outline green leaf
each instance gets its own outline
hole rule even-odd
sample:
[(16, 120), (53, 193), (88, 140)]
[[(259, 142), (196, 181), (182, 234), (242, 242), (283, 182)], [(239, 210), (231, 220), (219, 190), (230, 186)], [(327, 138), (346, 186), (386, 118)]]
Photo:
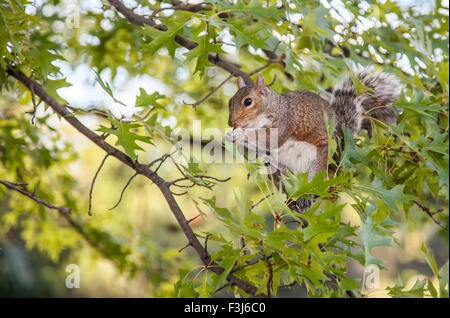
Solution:
[(430, 294), (433, 298), (437, 298), (438, 297), (438, 293), (431, 280), (429, 278), (427, 281), (427, 286), (428, 290), (430, 293)]
[(179, 273), (179, 279), (175, 284), (175, 296), (179, 298), (195, 298), (197, 295), (194, 288), (193, 283), (192, 281), (186, 281), (187, 279), (187, 275), (191, 272), (180, 268)]
[(406, 203), (411, 201), (417, 199), (416, 197), (408, 194), (405, 194), (403, 190), (406, 185), (398, 185), (390, 189), (385, 189), (381, 186), (363, 185), (359, 184), (357, 185), (353, 185), (353, 189), (356, 190), (361, 191), (372, 194), (378, 197), (392, 209), (395, 210), (398, 208), (398, 202)]
[(350, 129), (343, 127), (344, 137), (344, 142), (345, 146), (341, 154), (341, 165), (353, 166), (353, 162), (361, 163), (368, 167), (373, 167), (374, 165), (367, 155), (369, 149), (362, 149), (356, 145), (356, 141), (353, 137)]
[(399, 274), (396, 285), (392, 287), (387, 287), (387, 290), (389, 290), (389, 295), (394, 298), (423, 298), (424, 296), (425, 290), (424, 285), (425, 287), (425, 280), (423, 280), (417, 279), (413, 287), (409, 290), (404, 290), (404, 285), (400, 276)]
[(425, 256), (426, 260), (428, 264), (432, 270), (434, 274), (438, 279), (440, 278), (439, 271), (434, 256), (430, 254), (430, 253), (425, 244), (423, 242), (421, 249)]
[(449, 262), (447, 259), (447, 262), (441, 268), (439, 275), (441, 277), (439, 280), (439, 289), (440, 297), (443, 298), (448, 298), (449, 296)]
[(41, 70), (43, 78), (47, 78), (47, 76), (52, 74), (55, 75), (59, 72), (59, 67), (52, 64), (53, 61), (58, 60), (66, 60), (60, 55), (49, 51), (51, 45), (47, 45), (44, 47), (32, 47), (30, 52), (28, 53), (35, 62), (37, 67)]
[[(218, 253), (214, 255), (214, 259), (220, 258), (218, 265), (222, 267), (225, 270), (219, 275), (215, 275), (212, 277), (210, 286), (212, 291), (214, 292), (224, 284), (228, 275), (232, 271), (233, 267), (240, 255), (242, 250), (240, 249), (233, 249), (229, 246), (223, 246), (224, 249)], [(214, 295), (209, 295), (212, 296)]]
[(152, 27), (145, 25), (141, 32), (146, 36), (152, 38), (151, 42), (143, 46), (151, 54), (153, 54), (159, 49), (164, 46), (168, 47), (170, 54), (173, 58), (175, 50), (175, 44), (174, 39), (175, 35), (181, 32), (181, 31), (189, 20), (189, 17), (184, 17), (178, 21), (174, 21), (170, 19), (164, 19), (163, 22), (167, 29), (166, 31), (162, 31)]
[(304, 240), (308, 241), (314, 238), (319, 242), (326, 242), (328, 238), (334, 235), (338, 231), (340, 223), (340, 214), (345, 204), (338, 206), (334, 203), (325, 210), (316, 215), (311, 213), (311, 209), (303, 213), (301, 217), (308, 221), (309, 225), (305, 228), (300, 230), (304, 235)]
[(114, 96), (113, 92), (108, 82), (103, 80), (101, 77), (99, 72), (95, 71), (93, 72), (95, 73), (97, 78), (96, 79), (97, 81), (105, 92), (117, 103), (122, 104), (120, 105), (126, 106), (124, 103), (119, 100), (117, 100)]
[(248, 44), (255, 48), (267, 48), (267, 47), (264, 41), (270, 37), (268, 36), (261, 37), (258, 33), (266, 28), (265, 24), (261, 22), (250, 24), (252, 18), (248, 17), (250, 18), (242, 19), (229, 25), (232, 32), (236, 37), (235, 41), (237, 50), (243, 46)]
[(165, 109), (162, 105), (157, 102), (157, 100), (166, 98), (166, 96), (162, 95), (157, 92), (155, 92), (150, 95), (142, 88), (139, 89), (140, 94), (136, 97), (135, 106), (136, 107), (147, 107), (152, 106), (156, 109)]
[(327, 171), (324, 170), (316, 174), (310, 182), (308, 182), (308, 173), (300, 173), (295, 176), (291, 175), (287, 178), (282, 179), (283, 182), (290, 197), (294, 197), (295, 198), (300, 197), (306, 194), (315, 194), (321, 197), (329, 197), (333, 196), (329, 192), (329, 187), (338, 185), (344, 183), (348, 181), (348, 177), (344, 175), (340, 175), (334, 178), (326, 180), (326, 175)]
[(372, 254), (372, 249), (376, 247), (385, 246), (390, 246), (393, 239), (391, 236), (381, 234), (377, 224), (373, 223), (371, 216), (367, 215), (366, 219), (361, 221), (361, 227), (359, 231), (359, 237), (360, 237), (363, 249), (364, 259), (365, 260), (364, 265), (367, 266), (372, 264), (379, 265), (385, 262), (384, 260), (379, 258), (375, 258)]
[(309, 268), (309, 267), (302, 264), (299, 264), (299, 265), (296, 270), (296, 274), (297, 274), (309, 280), (313, 283), (315, 288), (323, 288), (323, 283), (330, 280), (330, 278), (329, 278), (322, 273), (318, 273)]
[[(186, 56), (186, 60), (189, 61), (195, 58), (197, 58), (194, 74), (198, 72), (200, 73), (200, 76), (203, 76), (205, 67), (213, 65), (208, 61), (208, 53), (216, 53), (218, 54), (222, 53), (226, 53), (222, 49), (220, 45), (211, 43), (211, 40), (218, 36), (215, 29), (212, 25), (209, 25), (203, 35), (194, 37), (193, 40), (198, 43), (198, 46), (184, 54)], [(202, 23), (200, 27), (202, 31), (205, 27), (205, 25)]]
[(227, 224), (231, 225), (233, 223), (237, 225), (238, 223), (233, 216), (233, 214), (231, 210), (225, 207), (218, 207), (216, 204), (216, 199), (214, 195), (213, 198), (209, 199), (203, 199), (206, 205), (210, 207), (210, 209), (217, 213), (218, 217), (224, 222)]
[[(58, 91), (60, 88), (69, 87), (73, 85), (69, 83), (64, 78), (62, 79), (55, 79), (57, 80), (51, 79), (47, 79), (46, 81), (45, 88), (47, 92), (48, 93), (55, 98), (58, 102), (63, 104), (67, 104), (67, 101), (63, 99), (63, 98), (59, 96)], [(48, 107), (46, 103), (45, 105), (45, 109), (49, 108)]]
[(135, 141), (139, 141), (150, 144), (153, 144), (150, 137), (146, 136), (142, 136), (135, 133), (130, 130), (135, 129), (141, 127), (141, 125), (137, 123), (130, 123), (121, 121), (111, 118), (106, 118), (113, 126), (114, 124), (115, 129), (102, 126), (96, 130), (113, 135), (117, 137), (116, 146), (120, 146), (124, 149), (126, 154), (134, 161), (137, 157), (136, 150), (144, 150)]

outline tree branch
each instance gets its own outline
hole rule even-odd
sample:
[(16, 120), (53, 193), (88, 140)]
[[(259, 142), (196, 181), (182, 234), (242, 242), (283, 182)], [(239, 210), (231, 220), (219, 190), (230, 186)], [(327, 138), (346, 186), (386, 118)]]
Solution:
[(196, 4), (185, 3), (181, 1), (171, 1), (172, 5), (173, 6), (165, 7), (161, 7), (157, 9), (156, 10), (155, 8), (150, 17), (150, 19), (154, 18), (160, 12), (166, 10), (175, 10), (192, 12), (197, 13), (195, 12), (207, 11), (212, 10), (208, 7), (204, 5), (211, 4), (204, 2)]
[(46, 207), (57, 211), (63, 214), (70, 214), (71, 212), (71, 208), (65, 207), (56, 206), (44, 200), (37, 197), (36, 197), (34, 193), (31, 193), (19, 187), (20, 186), (24, 186), (27, 184), (20, 184), (9, 182), (4, 180), (0, 180), (0, 184), (2, 184), (8, 188), (16, 191), (30, 198), (39, 204), (46, 206)]
[[(92, 131), (83, 124), (65, 107), (58, 102), (50, 95), (36, 82), (14, 67), (9, 67), (7, 73), (16, 79), (29, 89), (33, 89), (36, 95), (48, 105), (59, 115), (63, 118), (73, 127), (103, 150), (109, 155), (114, 157), (140, 174), (152, 181), (160, 190), (168, 204), (171, 211), (177, 222), (180, 226), (188, 241), (200, 258), (203, 264), (207, 265), (209, 270), (219, 275), (225, 270), (210, 259), (210, 255), (205, 252), (204, 248), (193, 231), (176, 201), (169, 187), (169, 183), (163, 179), (153, 171), (148, 168), (148, 165), (139, 163), (134, 161), (127, 155), (121, 151), (107, 143), (103, 138)], [(246, 293), (258, 297), (265, 297), (265, 295), (257, 294), (257, 287), (254, 286), (233, 275), (230, 274), (226, 277), (229, 283), (238, 287)]]
[[(162, 31), (166, 31), (167, 27), (162, 24), (156, 24), (152, 19), (145, 16), (139, 15), (135, 13), (130, 9), (125, 6), (121, 1), (117, 0), (108, 0), (109, 3), (116, 8), (117, 11), (119, 12), (130, 22), (140, 26), (148, 25), (152, 27)], [(235, 77), (242, 77), (245, 81), (247, 85), (255, 84), (252, 80), (249, 75), (240, 69), (240, 67), (233, 63), (228, 61), (216, 54), (210, 53), (209, 52), (208, 57), (209, 62), (225, 70)], [(177, 34), (174, 38), (174, 41), (181, 46), (191, 50), (197, 47), (199, 43), (197, 43)]]

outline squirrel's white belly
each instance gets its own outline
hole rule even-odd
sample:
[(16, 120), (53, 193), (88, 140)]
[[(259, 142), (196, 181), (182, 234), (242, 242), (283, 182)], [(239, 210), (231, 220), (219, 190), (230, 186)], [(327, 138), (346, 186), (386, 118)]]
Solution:
[(308, 180), (310, 181), (316, 173), (317, 159), (317, 147), (307, 142), (288, 139), (282, 146), (274, 150), (270, 150), (270, 163), (283, 173), (288, 169), (293, 174), (308, 172)]
[[(266, 137), (261, 138), (257, 137), (258, 128), (249, 128), (238, 128), (227, 134), (226, 141), (231, 143), (236, 142), (245, 145), (249, 150), (256, 151), (257, 154), (263, 157), (263, 161), (270, 164), (268, 167), (269, 173), (273, 173), (277, 170), (284, 174), (288, 170), (294, 174), (308, 172), (308, 180), (310, 181), (316, 173), (317, 163), (317, 149), (314, 145), (304, 141), (298, 141), (291, 138), (286, 141), (281, 147), (270, 148), (270, 155), (262, 154), (266, 152)], [(261, 117), (257, 120), (262, 123), (268, 119), (264, 117)], [(269, 145), (273, 145), (272, 140)], [(262, 130), (263, 134), (265, 131), (263, 128)], [(271, 133), (271, 138), (273, 137)]]

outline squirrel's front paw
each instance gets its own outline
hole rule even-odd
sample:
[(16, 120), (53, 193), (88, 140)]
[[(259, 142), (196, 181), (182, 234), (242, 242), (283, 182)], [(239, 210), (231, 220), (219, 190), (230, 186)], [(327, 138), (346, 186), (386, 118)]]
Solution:
[(245, 136), (242, 128), (237, 128), (232, 131), (227, 132), (226, 136), (225, 137), (225, 141), (229, 143), (233, 143), (236, 142), (241, 143), (245, 142)]
[(225, 137), (225, 141), (228, 143), (233, 143), (234, 141), (234, 136), (233, 131), (230, 131), (226, 133)]

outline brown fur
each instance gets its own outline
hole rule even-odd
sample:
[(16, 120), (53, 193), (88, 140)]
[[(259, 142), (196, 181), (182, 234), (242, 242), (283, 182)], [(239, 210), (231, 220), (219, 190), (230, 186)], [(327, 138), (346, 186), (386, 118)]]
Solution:
[[(390, 106), (396, 99), (401, 90), (401, 85), (393, 75), (374, 71), (369, 67), (358, 72), (357, 76), (363, 85), (372, 89), (375, 94), (366, 94), (358, 95), (354, 86), (353, 81), (349, 78), (338, 85), (330, 96), (330, 101), (325, 100), (317, 94), (304, 90), (289, 92), (281, 95), (266, 87), (262, 75), (258, 73), (256, 85), (246, 86), (243, 79), (238, 78), (238, 92), (229, 100), (229, 125), (235, 128), (232, 134), (233, 140), (248, 141), (248, 132), (255, 128), (278, 128), (278, 149), (268, 149), (279, 155), (277, 169), (271, 176), (276, 186), (280, 186), (280, 176), (287, 170), (302, 172), (307, 172), (309, 180), (317, 173), (327, 169), (328, 157), (328, 135), (325, 123), (325, 113), (330, 124), (334, 117), (337, 126), (333, 133), (333, 137), (342, 141), (342, 125), (345, 124), (355, 135), (363, 128), (370, 132), (370, 122), (364, 116), (370, 116), (390, 124), (395, 124), (396, 118), (394, 109)], [(311, 206), (311, 198), (298, 198), (295, 204), (289, 204), (301, 213)], [(246, 98), (252, 98), (253, 103), (247, 107), (244, 103)], [(268, 130), (266, 146), (270, 146), (270, 130)]]
[[(273, 102), (266, 103), (272, 93), (266, 87), (266, 91), (262, 95), (256, 84), (255, 86), (245, 86), (239, 89), (237, 93), (230, 99), (229, 106), (229, 125), (235, 128), (239, 127), (245, 128), (251, 120), (255, 119), (260, 114), (268, 112), (267, 116), (271, 118), (272, 124), (267, 128), (278, 128), (279, 135), (278, 146), (282, 146), (289, 137), (294, 137), (295, 140), (308, 142), (316, 146), (318, 150), (318, 171), (324, 170), (327, 166), (328, 157), (328, 139), (325, 125), (323, 112), (326, 111), (330, 121), (334, 113), (327, 101), (326, 101), (317, 94), (304, 90), (291, 92), (281, 95), (276, 94), (281, 98), (273, 98)], [(243, 103), (246, 98), (252, 98), (254, 103), (250, 106), (245, 106)]]
[[(229, 102), (229, 106), (230, 114), (228, 124), (233, 127), (244, 127), (251, 120), (257, 117), (257, 116), (262, 110), (262, 103), (261, 96), (251, 87), (244, 87), (237, 92)], [(253, 98), (253, 104), (249, 106), (245, 106), (243, 103), (246, 98)]]
[[(238, 79), (239, 90), (229, 101), (229, 125), (235, 128), (245, 128), (256, 119), (262, 116), (267, 118), (263, 126), (257, 128), (278, 128), (278, 147), (280, 147), (289, 139), (306, 142), (315, 146), (317, 151), (317, 160), (315, 174), (327, 168), (328, 156), (328, 135), (324, 120), (324, 113), (326, 113), (330, 124), (334, 116), (337, 125), (333, 137), (342, 137), (341, 128), (342, 124), (351, 129), (355, 136), (363, 127), (370, 132), (370, 122), (362, 116), (370, 116), (390, 124), (395, 124), (396, 116), (394, 109), (390, 106), (397, 98), (401, 90), (401, 85), (393, 75), (376, 71), (369, 67), (357, 72), (357, 76), (363, 85), (371, 88), (375, 94), (366, 94), (358, 95), (351, 79), (349, 78), (342, 82), (334, 89), (329, 102), (313, 92), (303, 90), (289, 92), (281, 95), (266, 87), (262, 75), (258, 74), (256, 84), (252, 86), (246, 86), (242, 79)], [(253, 98), (253, 104), (249, 106), (242, 104), (246, 98)], [(384, 108), (378, 108), (381, 104)]]

